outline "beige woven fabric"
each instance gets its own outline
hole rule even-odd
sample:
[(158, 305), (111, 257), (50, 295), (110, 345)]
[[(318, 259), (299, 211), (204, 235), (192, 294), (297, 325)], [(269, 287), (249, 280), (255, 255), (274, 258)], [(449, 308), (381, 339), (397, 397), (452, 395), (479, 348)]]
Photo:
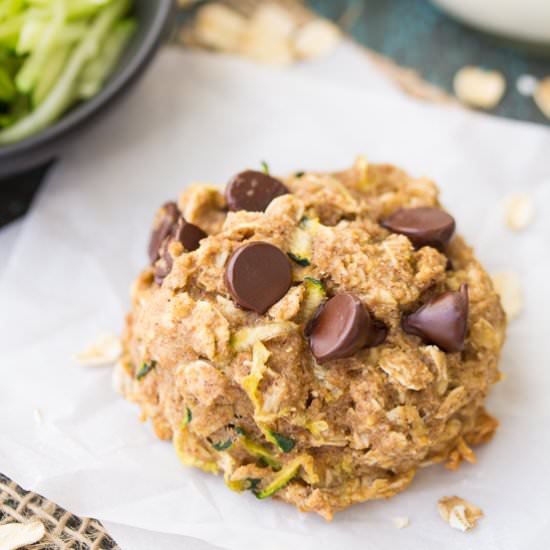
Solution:
[(0, 474), (0, 525), (16, 522), (24, 523), (34, 520), (40, 520), (46, 528), (46, 536), (38, 543), (27, 548), (37, 550), (121, 550), (116, 543), (106, 532), (100, 522), (93, 519), (77, 517), (54, 503), (35, 493), (26, 491), (4, 475)]

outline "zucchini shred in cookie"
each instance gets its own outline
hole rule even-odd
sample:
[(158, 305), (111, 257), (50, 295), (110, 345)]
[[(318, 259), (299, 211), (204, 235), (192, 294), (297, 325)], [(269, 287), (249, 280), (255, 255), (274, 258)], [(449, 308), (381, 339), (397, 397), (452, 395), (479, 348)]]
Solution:
[(331, 520), (334, 513), (358, 502), (391, 496), (407, 488), (419, 466), (445, 461), (452, 470), (464, 460), (475, 461), (471, 446), (489, 440), (498, 424), (483, 408), (490, 386), (499, 379), (497, 364), (507, 322), (491, 280), (455, 229), (455, 220), (439, 206), (437, 185), (425, 178), (414, 179), (391, 165), (369, 165), (361, 156), (349, 170), (333, 173), (297, 173), (282, 180), (250, 169), (232, 178), (224, 193), (211, 186), (193, 183), (181, 195), (177, 204), (168, 202), (156, 214), (149, 252), (151, 263), (141, 274), (132, 288), (132, 308), (123, 340), (124, 353), (117, 372), (124, 397), (139, 405), (160, 439), (171, 439), (183, 464), (222, 474), (229, 489), (250, 491), (260, 499), (273, 496)]

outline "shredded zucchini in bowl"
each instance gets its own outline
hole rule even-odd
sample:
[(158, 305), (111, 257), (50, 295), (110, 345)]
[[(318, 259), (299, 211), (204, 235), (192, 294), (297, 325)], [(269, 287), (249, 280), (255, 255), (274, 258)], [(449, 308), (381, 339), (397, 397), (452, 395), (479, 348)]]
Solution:
[(97, 93), (114, 69), (123, 51), (137, 27), (136, 19), (129, 16), (132, 0), (0, 0), (0, 145), (19, 141), (44, 129), (61, 117), (70, 107), (79, 101), (88, 99)]

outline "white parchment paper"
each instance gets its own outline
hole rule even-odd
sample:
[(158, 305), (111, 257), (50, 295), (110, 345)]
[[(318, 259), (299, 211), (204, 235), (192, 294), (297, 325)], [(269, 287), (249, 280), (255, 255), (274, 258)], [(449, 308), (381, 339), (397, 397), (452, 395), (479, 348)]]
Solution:
[[(428, 106), (408, 100), (275, 71), (209, 55), (165, 51), (130, 99), (78, 141), (51, 175), (20, 235), (0, 288), (0, 471), (77, 513), (120, 525), (119, 533), (136, 528), (164, 533), (159, 542), (179, 533), (227, 549), (337, 548), (377, 550), (418, 549), (532, 550), (549, 548), (550, 368), (550, 131), (544, 128)], [(179, 192), (187, 183), (198, 180), (224, 184), (233, 173), (267, 159), (274, 174), (303, 169), (336, 169), (349, 165), (358, 153), (366, 153), (372, 162), (391, 161), (418, 175), (429, 175), (441, 185), (443, 202), (456, 216), (459, 231), (466, 236), (489, 271), (513, 270), (519, 274), (524, 284), (525, 306), (520, 318), (511, 324), (501, 367), (507, 379), (494, 388), (488, 407), (503, 423), (494, 441), (478, 451), (478, 464), (451, 474), (439, 465), (420, 471), (410, 490), (388, 501), (367, 503), (337, 515), (332, 525), (313, 515), (303, 515), (284, 504), (229, 492), (219, 478), (181, 467), (169, 443), (161, 442), (137, 419), (138, 411), (112, 391), (110, 369), (77, 367), (70, 356), (88, 345), (101, 330), (119, 330), (128, 304), (128, 285), (143, 265), (151, 218), (158, 205)], [(479, 505), (487, 514), (474, 531), (464, 534), (453, 530), (439, 518), (435, 505), (440, 496), (457, 494)], [(536, 203), (536, 219), (523, 233), (511, 233), (503, 223), (502, 199), (518, 190), (531, 193)], [(411, 518), (409, 528), (397, 531), (391, 520), (397, 515)]]

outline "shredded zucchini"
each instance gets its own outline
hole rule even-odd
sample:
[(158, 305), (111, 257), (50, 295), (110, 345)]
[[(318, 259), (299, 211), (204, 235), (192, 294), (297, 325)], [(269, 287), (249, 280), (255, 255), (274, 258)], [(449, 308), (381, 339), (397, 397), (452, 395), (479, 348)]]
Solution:
[(258, 499), (263, 499), (272, 496), (278, 491), (284, 487), (299, 474), (301, 467), (304, 471), (304, 479), (310, 483), (314, 483), (318, 482), (318, 478), (313, 469), (313, 461), (311, 456), (307, 455), (300, 455), (286, 465), (275, 475), (270, 483), (263, 489), (254, 491), (254, 493)]
[(266, 370), (266, 364), (269, 357), (270, 353), (264, 345), (260, 341), (256, 341), (253, 346), (253, 354), (252, 365), (250, 373), (241, 380), (241, 385), (253, 403), (255, 410), (261, 410), (261, 403), (257, 393), (257, 389)]
[(183, 418), (180, 424), (180, 428), (184, 428), (191, 422), (192, 418), (192, 411), (187, 407)]
[(108, 75), (112, 72), (119, 57), (136, 27), (135, 19), (126, 17), (133, 0), (0, 0), (0, 101), (0, 144), (11, 143), (25, 138), (49, 126), (82, 97), (89, 97), (99, 90)]
[(293, 450), (295, 446), (295, 441), (291, 438), (277, 432), (270, 430), (266, 430), (266, 436), (268, 440), (279, 448), (282, 452), (287, 453)]
[(300, 221), (299, 225), (294, 231), (290, 239), (289, 250), (286, 255), (299, 265), (305, 267), (310, 266), (312, 259), (312, 247), (313, 241), (312, 237), (320, 225), (317, 219), (304, 216)]
[(174, 432), (173, 442), (177, 456), (184, 465), (201, 469), (206, 472), (217, 474), (219, 470), (217, 463), (213, 460), (210, 452), (204, 448), (201, 441), (189, 431), (187, 427)]
[(247, 435), (243, 433), (240, 438), (240, 441), (247, 452), (256, 457), (263, 460), (268, 466), (277, 471), (281, 469), (281, 464), (273, 455), (270, 451), (260, 444), (255, 442)]
[(221, 452), (226, 450), (230, 448), (233, 444), (233, 440), (231, 438), (224, 441), (214, 442), (213, 442), (209, 440), (213, 448), (217, 451)]
[(244, 351), (249, 349), (257, 342), (267, 341), (277, 337), (297, 330), (297, 325), (291, 322), (285, 321), (283, 322), (275, 322), (267, 324), (250, 327), (246, 327), (238, 331), (231, 336), (230, 343), (235, 351)]
[(83, 99), (87, 99), (97, 94), (100, 90), (108, 76), (112, 73), (127, 44), (137, 29), (137, 23), (131, 19), (126, 19), (117, 23), (106, 40), (98, 57), (88, 64), (79, 80), (78, 95)]
[(304, 285), (306, 290), (304, 301), (302, 305), (301, 318), (303, 321), (307, 321), (312, 318), (317, 309), (326, 298), (326, 292), (323, 284), (320, 280), (307, 276), (304, 279)]
[(235, 480), (225, 479), (225, 483), (230, 489), (234, 491), (241, 492), (247, 490), (256, 491), (259, 484), (260, 484), (261, 480), (260, 478), (246, 478), (241, 480)]
[(135, 377), (139, 381), (141, 380), (150, 372), (156, 367), (157, 363), (154, 359), (148, 363), (144, 362), (136, 373)]
[(293, 232), (287, 254), (291, 260), (302, 266), (308, 266), (311, 264), (312, 252), (312, 239), (310, 234), (305, 230), (298, 226)]

